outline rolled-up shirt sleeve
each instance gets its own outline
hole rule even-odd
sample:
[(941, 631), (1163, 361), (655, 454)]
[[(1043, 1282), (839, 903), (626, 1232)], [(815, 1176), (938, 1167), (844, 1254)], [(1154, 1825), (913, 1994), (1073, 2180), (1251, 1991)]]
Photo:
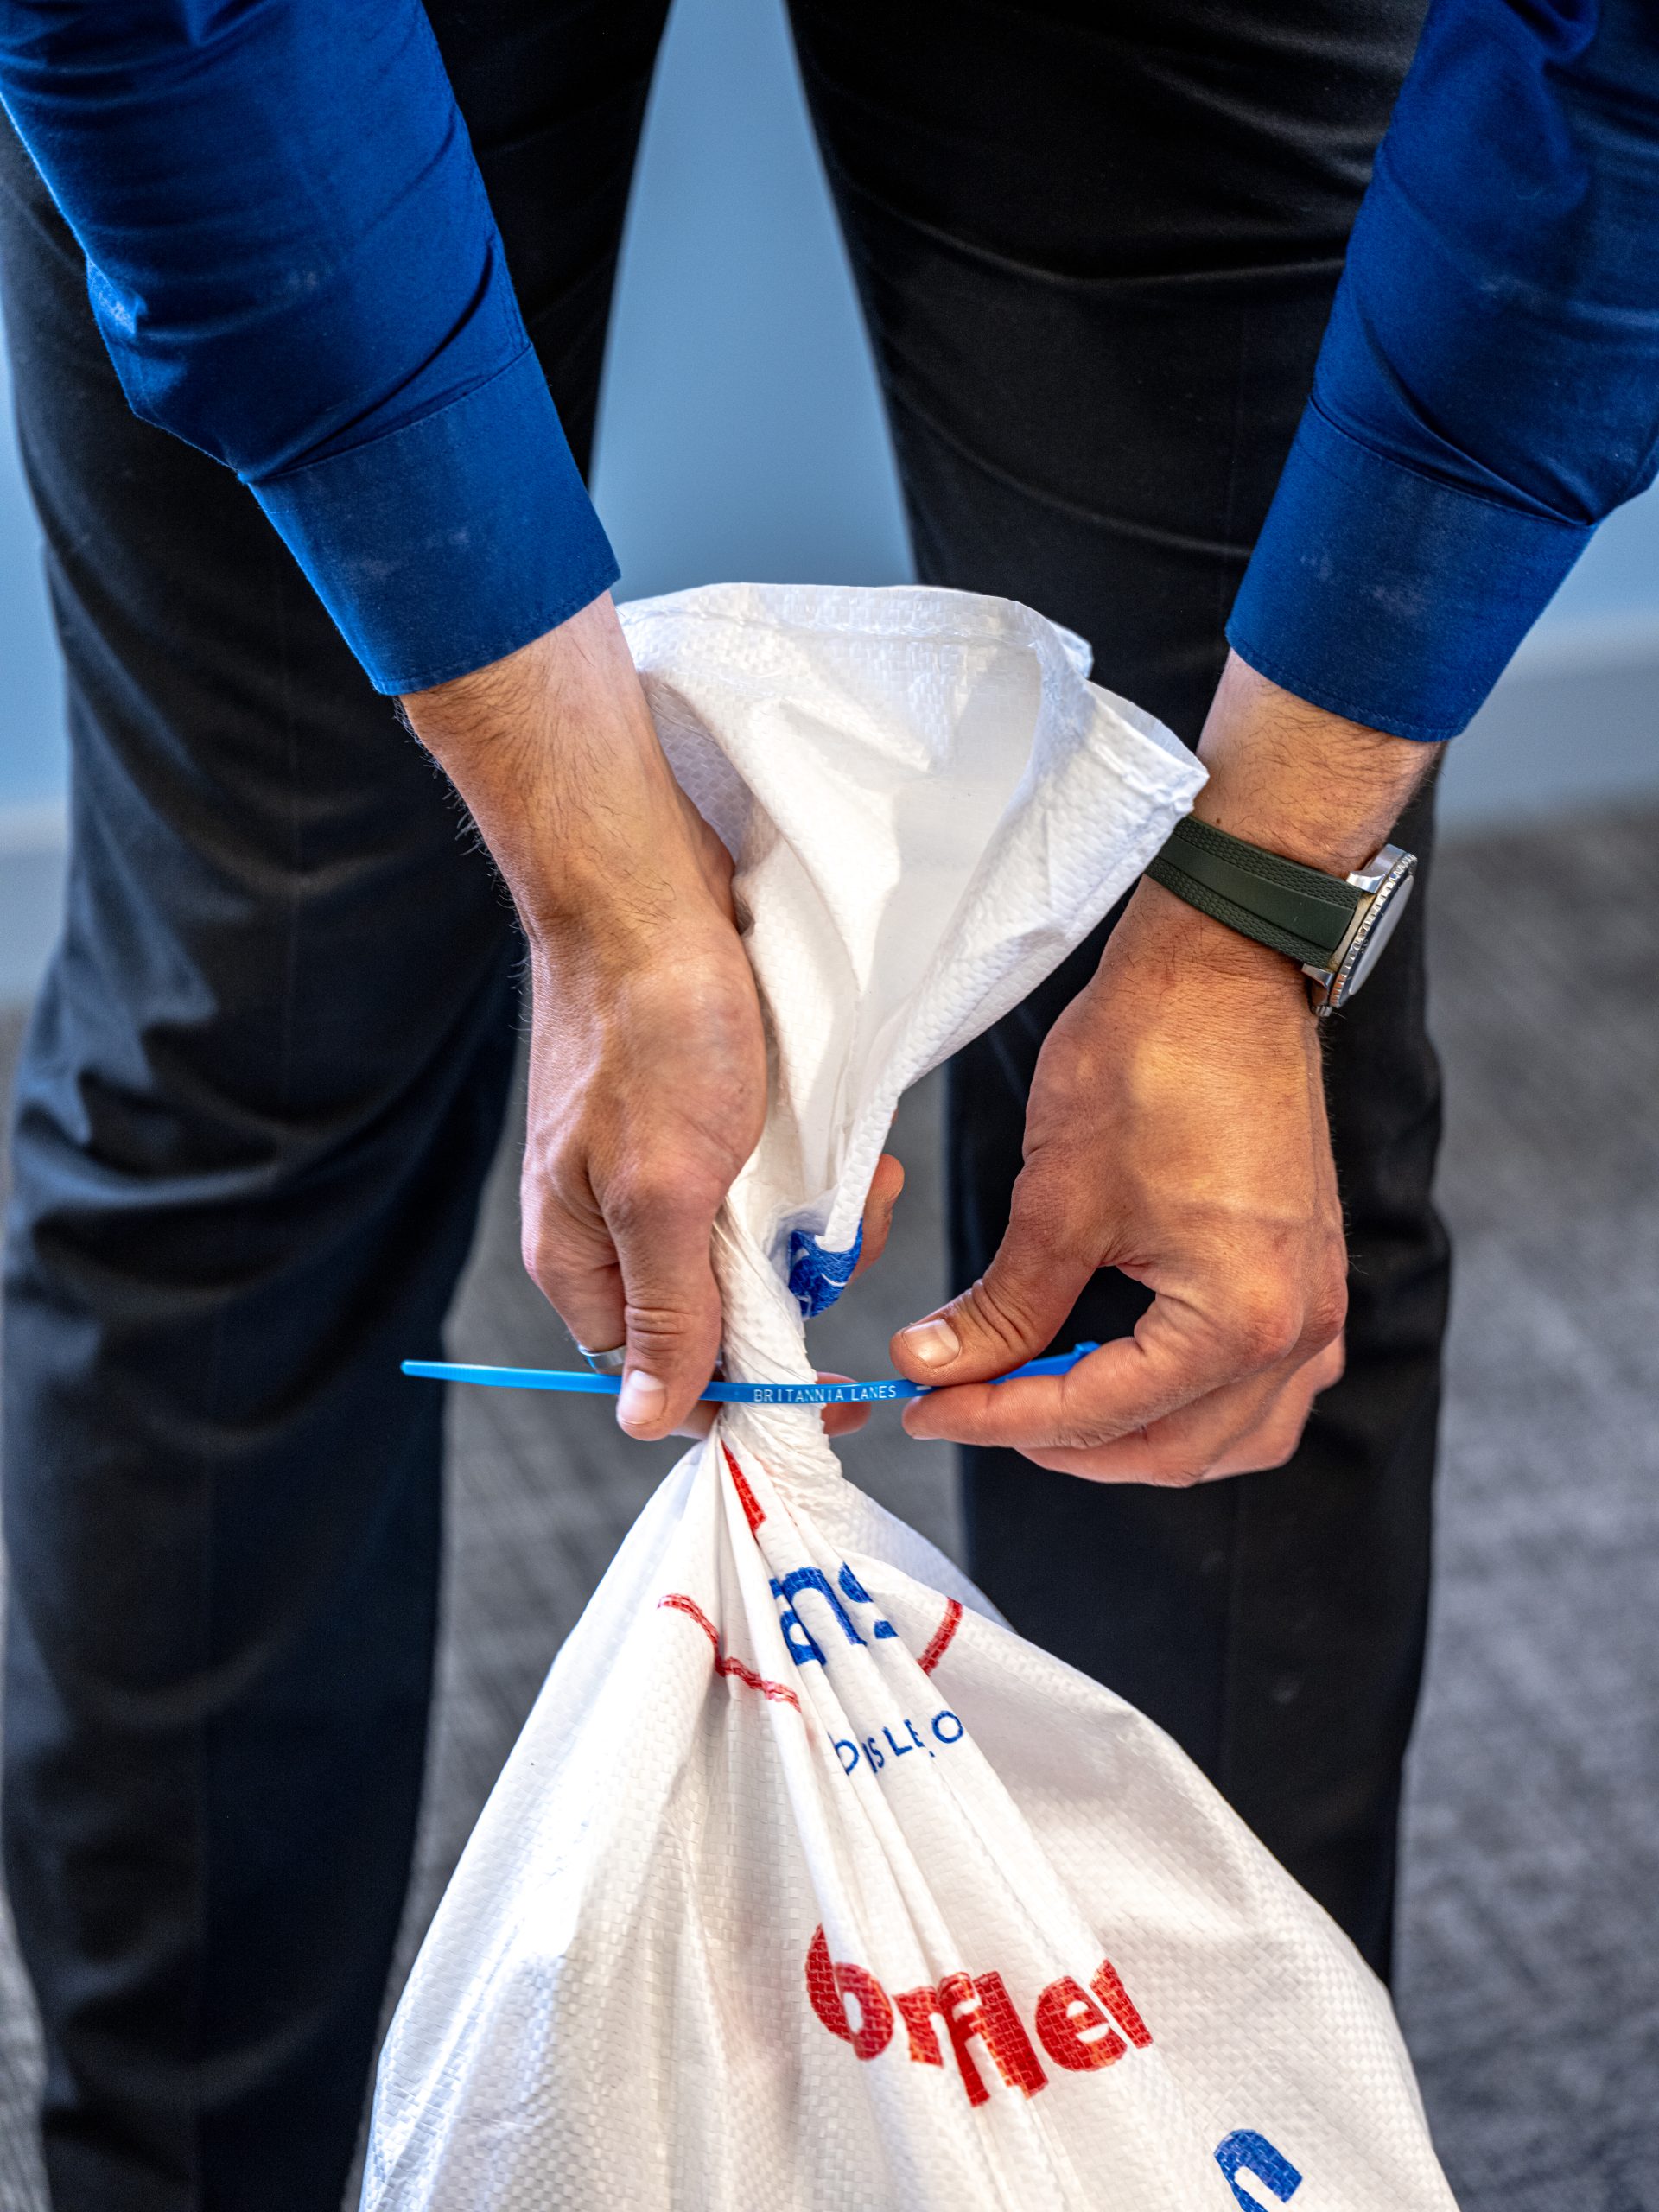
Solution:
[(1435, 0), (1355, 228), (1311, 397), (1229, 625), (1229, 639), (1243, 660), (1288, 690), (1350, 719), (1413, 739), (1445, 740), (1464, 728), (1605, 516), (1651, 483), (1659, 462), (1659, 6), (1634, 0)]
[(0, 96), (86, 257), (92, 308), (133, 410), (233, 468), (269, 513), (378, 690), (407, 692), (469, 671), (527, 642), (591, 601), (616, 578), (616, 562), (575, 468), (517, 306), (495, 223), (437, 48), (418, 0), (0, 0)]

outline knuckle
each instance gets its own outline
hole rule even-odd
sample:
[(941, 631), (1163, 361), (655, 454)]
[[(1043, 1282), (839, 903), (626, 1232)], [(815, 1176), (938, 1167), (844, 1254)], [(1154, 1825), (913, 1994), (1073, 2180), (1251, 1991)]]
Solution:
[(1187, 1489), (1199, 1486), (1209, 1475), (1212, 1463), (1209, 1461), (1196, 1462), (1189, 1458), (1184, 1458), (1171, 1465), (1155, 1478), (1162, 1486), (1178, 1489)]
[(669, 1352), (677, 1352), (684, 1348), (696, 1330), (694, 1318), (683, 1310), (670, 1306), (645, 1305), (631, 1302), (624, 1307), (624, 1319), (629, 1347), (638, 1352), (651, 1345)]
[(1191, 1441), (1162, 1440), (1149, 1435), (1147, 1440), (1151, 1479), (1162, 1486), (1188, 1489), (1202, 1482), (1214, 1463), (1212, 1457), (1196, 1449)]
[(1294, 1433), (1271, 1437), (1264, 1440), (1258, 1454), (1253, 1452), (1252, 1456), (1262, 1471), (1277, 1470), (1287, 1465), (1294, 1457), (1300, 1443), (1301, 1427), (1300, 1423)]
[(1287, 1416), (1281, 1414), (1269, 1420), (1254, 1434), (1241, 1440), (1241, 1448), (1248, 1453), (1248, 1465), (1252, 1470), (1268, 1471), (1283, 1467), (1294, 1457), (1300, 1444), (1306, 1416), (1294, 1412)]
[(564, 1272), (558, 1247), (542, 1225), (526, 1219), (521, 1231), (520, 1255), (524, 1271), (543, 1294), (556, 1305), (558, 1291), (563, 1283)]
[(608, 1226), (618, 1238), (677, 1241), (709, 1232), (724, 1191), (710, 1187), (702, 1175), (680, 1171), (671, 1164), (654, 1163), (616, 1178), (605, 1192), (605, 1213)]
[(1061, 1147), (1051, 1143), (1028, 1159), (1014, 1183), (1010, 1198), (1009, 1237), (1032, 1254), (1072, 1256), (1090, 1252), (1097, 1241), (1096, 1215), (1099, 1176)]
[(1004, 1275), (988, 1274), (975, 1282), (958, 1302), (958, 1312), (971, 1331), (1010, 1353), (1022, 1353), (1038, 1325), (1034, 1311), (1017, 1281)]
[(1232, 1314), (1229, 1333), (1234, 1352), (1252, 1370), (1268, 1367), (1290, 1357), (1302, 1342), (1304, 1315), (1296, 1302), (1277, 1286), (1242, 1298)]
[(576, 1284), (597, 1266), (609, 1263), (609, 1239), (594, 1233), (576, 1212), (556, 1198), (544, 1195), (522, 1206), (519, 1242), (520, 1255), (526, 1272), (549, 1296), (556, 1284)]
[(611, 1180), (605, 1192), (605, 1211), (608, 1224), (615, 1233), (625, 1234), (652, 1230), (677, 1213), (683, 1202), (683, 1187), (658, 1166), (636, 1168)]
[(1103, 1425), (1074, 1418), (1062, 1420), (1054, 1425), (1052, 1433), (1046, 1440), (1044, 1448), (1080, 1452), (1097, 1451), (1105, 1445), (1116, 1440), (1104, 1430)]
[(1315, 1286), (1309, 1300), (1304, 1330), (1304, 1342), (1314, 1350), (1323, 1350), (1340, 1335), (1347, 1321), (1348, 1292), (1345, 1276), (1326, 1280)]

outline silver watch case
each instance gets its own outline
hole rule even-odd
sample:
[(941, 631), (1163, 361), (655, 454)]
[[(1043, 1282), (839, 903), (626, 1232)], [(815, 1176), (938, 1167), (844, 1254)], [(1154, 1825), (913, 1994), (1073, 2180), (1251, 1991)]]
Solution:
[(1303, 963), (1314, 1010), (1322, 1020), (1344, 1007), (1367, 980), (1411, 898), (1417, 863), (1415, 855), (1388, 843), (1363, 868), (1345, 880), (1363, 893), (1351, 923), (1327, 969)]

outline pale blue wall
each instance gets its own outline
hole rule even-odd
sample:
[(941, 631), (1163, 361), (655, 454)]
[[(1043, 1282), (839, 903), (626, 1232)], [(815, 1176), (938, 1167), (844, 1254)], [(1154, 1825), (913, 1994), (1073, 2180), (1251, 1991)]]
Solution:
[(1589, 550), (1570, 575), (1534, 633), (1537, 641), (1579, 623), (1600, 623), (1630, 618), (1659, 619), (1659, 491), (1658, 487), (1611, 515), (1592, 541)]
[(11, 387), (3, 348), (0, 346), (0, 810), (49, 801), (61, 793), (64, 769), (59, 668), (51, 635), (38, 537), (12, 430)]
[[(891, 582), (908, 573), (904, 529), (867, 345), (797, 86), (778, 0), (679, 0), (664, 48), (619, 289), (594, 491), (626, 569), (622, 590), (632, 596), (721, 577)], [(0, 451), (0, 806), (50, 796), (61, 784), (55, 668), (47, 632), (34, 536), (9, 435)]]
[(624, 569), (622, 593), (637, 596), (715, 579), (889, 582), (909, 574), (906, 540), (872, 363), (804, 105), (779, 0), (678, 0), (664, 45), (632, 204), (614, 314), (593, 490)]
[[(905, 573), (903, 529), (868, 353), (792, 69), (778, 0), (679, 0), (659, 74), (618, 301), (594, 492), (635, 594), (724, 576), (887, 582)], [(62, 785), (56, 679), (34, 537), (14, 450), (0, 433), (0, 809), (51, 798)], [(1546, 619), (1547, 628), (1659, 620), (1659, 499), (1652, 495), (1612, 519)]]

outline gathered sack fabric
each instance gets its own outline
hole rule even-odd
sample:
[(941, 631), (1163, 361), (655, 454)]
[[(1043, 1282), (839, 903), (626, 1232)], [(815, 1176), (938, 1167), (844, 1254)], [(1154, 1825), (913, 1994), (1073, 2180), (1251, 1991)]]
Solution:
[[(844, 1480), (814, 1407), (732, 1405), (664, 1479), (559, 1656), (442, 1902), (398, 2009), (380, 2063), (363, 2204), (377, 2212), (1188, 2212), (1296, 2202), (1299, 2212), (1433, 2212), (1451, 2205), (1386, 1993), (1351, 1947), (1164, 1733), (1110, 1692), (1021, 1640), (949, 1560)], [(769, 1033), (770, 1115), (715, 1227), (728, 1376), (766, 1383), (812, 1381), (804, 1325), (849, 1279), (869, 1180), (900, 1091), (1020, 1000), (1100, 920), (1156, 851), (1204, 780), (1192, 756), (1150, 717), (1088, 682), (1088, 648), (1022, 607), (945, 590), (720, 587), (630, 606), (622, 618), (675, 773), (735, 856), (737, 897)]]

